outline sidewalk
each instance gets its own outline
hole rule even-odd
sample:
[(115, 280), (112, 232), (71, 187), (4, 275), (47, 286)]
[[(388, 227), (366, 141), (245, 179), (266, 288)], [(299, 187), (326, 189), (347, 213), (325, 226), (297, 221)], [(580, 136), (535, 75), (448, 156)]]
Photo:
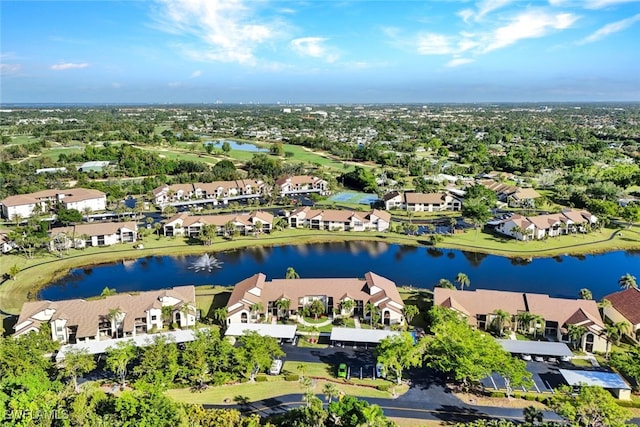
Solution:
[(361, 325), (359, 319), (357, 317), (353, 317), (354, 323), (354, 327), (358, 329), (362, 328), (361, 327)]

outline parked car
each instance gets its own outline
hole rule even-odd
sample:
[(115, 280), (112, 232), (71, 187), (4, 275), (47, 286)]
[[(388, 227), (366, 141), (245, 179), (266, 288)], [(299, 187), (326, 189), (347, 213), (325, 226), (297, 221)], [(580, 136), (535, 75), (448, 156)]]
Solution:
[(272, 363), (269, 373), (272, 375), (279, 375), (282, 369), (283, 364), (282, 360), (278, 359), (274, 359)]
[(376, 377), (379, 378), (383, 378), (385, 377), (384, 370), (384, 365), (380, 363), (379, 363), (377, 364), (376, 365)]
[(531, 355), (527, 354), (523, 354), (522, 353), (521, 358), (526, 361), (531, 361), (532, 359)]
[(338, 368), (337, 375), (338, 378), (345, 378), (346, 380), (347, 374), (347, 366), (345, 363), (341, 363)]

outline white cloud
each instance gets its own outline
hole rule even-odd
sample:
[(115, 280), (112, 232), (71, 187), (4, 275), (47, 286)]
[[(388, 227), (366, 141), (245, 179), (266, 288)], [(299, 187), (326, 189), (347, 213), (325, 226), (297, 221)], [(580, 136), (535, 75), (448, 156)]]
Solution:
[(204, 61), (223, 62), (234, 62), (251, 65), (257, 62), (254, 52), (257, 47), (273, 39), (276, 34), (277, 23), (259, 22), (251, 7), (245, 5), (244, 0), (158, 0), (160, 5), (156, 19), (161, 30), (174, 34), (194, 37), (198, 41), (197, 46), (175, 44), (183, 47), (186, 54), (192, 58)]
[(50, 67), (50, 69), (58, 71), (62, 70), (75, 69), (80, 69), (88, 67), (90, 65), (87, 63), (58, 63), (60, 64), (55, 64)]
[(425, 55), (447, 55), (455, 53), (456, 49), (453, 38), (439, 34), (430, 33), (426, 34), (418, 35), (417, 46), (418, 53)]
[(327, 62), (335, 62), (339, 57), (335, 49), (325, 46), (326, 38), (318, 37), (305, 37), (292, 40), (290, 44), (293, 50), (300, 55), (323, 59)]
[(172, 82), (168, 83), (168, 86), (172, 88), (182, 87), (183, 85), (183, 83), (181, 82)]
[(111, 84), (112, 88), (117, 88), (115, 89), (122, 87), (121, 83), (117, 82), (114, 82)]
[(489, 41), (484, 50), (484, 53), (509, 46), (520, 40), (526, 39), (543, 37), (550, 32), (556, 30), (563, 30), (571, 27), (579, 17), (570, 13), (562, 13), (552, 14), (538, 10), (530, 10), (517, 15), (511, 22), (504, 26), (495, 29), (489, 36)]
[(470, 58), (454, 58), (447, 63), (446, 66), (452, 68), (452, 67), (456, 67), (470, 63), (475, 62), (475, 60)]
[(591, 9), (599, 9), (617, 5), (621, 4), (638, 2), (639, 0), (587, 0), (585, 6), (586, 8)]
[(0, 63), (0, 75), (8, 75), (16, 73), (21, 69), (21, 64), (12, 64)]
[(201, 76), (202, 73), (201, 70), (195, 70), (190, 76), (190, 78), (196, 78), (200, 76)]
[(477, 12), (470, 8), (464, 9), (458, 12), (457, 15), (461, 17), (465, 23), (468, 23), (472, 17), (474, 21), (481, 21), (485, 16), (494, 11), (505, 7), (514, 2), (514, 0), (483, 0), (476, 3), (475, 8), (476, 6)]
[(482, 18), (486, 15), (493, 11), (504, 7), (508, 5), (515, 0), (483, 0), (476, 5), (478, 9), (478, 13), (476, 16), (477, 21)]
[(640, 20), (640, 13), (631, 17), (605, 25), (581, 41), (580, 44), (591, 43), (602, 39), (606, 37), (611, 34), (624, 30), (631, 26)]

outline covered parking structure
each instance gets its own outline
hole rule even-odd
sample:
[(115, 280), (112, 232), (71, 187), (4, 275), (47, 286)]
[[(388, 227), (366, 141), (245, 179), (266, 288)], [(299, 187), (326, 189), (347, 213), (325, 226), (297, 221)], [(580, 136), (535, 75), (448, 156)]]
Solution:
[(578, 387), (586, 385), (591, 386), (599, 386), (608, 390), (617, 398), (623, 400), (631, 400), (631, 388), (619, 374), (612, 372), (608, 372), (584, 370), (573, 370), (559, 369), (560, 373), (568, 384), (574, 387)]
[(297, 329), (296, 325), (261, 324), (254, 323), (233, 323), (228, 326), (224, 336), (231, 336), (236, 337), (244, 335), (246, 331), (255, 332), (262, 336), (266, 336), (275, 338), (279, 340), (287, 340), (292, 341), (295, 337)]
[(502, 347), (506, 351), (514, 355), (531, 355), (540, 356), (548, 358), (569, 358), (574, 355), (566, 344), (557, 342), (535, 341), (513, 340), (508, 340), (498, 339), (497, 341)]
[(331, 332), (330, 339), (332, 345), (352, 345), (356, 347), (359, 345), (364, 345), (365, 347), (369, 345), (376, 345), (382, 340), (389, 337), (400, 335), (400, 332), (387, 330), (370, 329), (350, 328), (334, 327)]
[(61, 362), (69, 351), (75, 350), (86, 351), (92, 355), (105, 353), (111, 348), (115, 348), (119, 342), (131, 342), (138, 347), (150, 346), (155, 340), (162, 337), (169, 341), (177, 344), (194, 341), (196, 338), (196, 331), (188, 329), (186, 330), (179, 330), (164, 332), (153, 334), (143, 334), (130, 337), (120, 338), (114, 339), (81, 341), (75, 344), (67, 344), (62, 346), (56, 355), (56, 362)]

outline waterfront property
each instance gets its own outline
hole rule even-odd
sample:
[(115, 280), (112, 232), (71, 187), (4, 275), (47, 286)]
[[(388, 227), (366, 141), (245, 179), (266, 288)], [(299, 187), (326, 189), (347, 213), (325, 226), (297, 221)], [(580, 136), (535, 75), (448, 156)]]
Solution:
[(160, 330), (173, 324), (181, 328), (195, 325), (197, 314), (195, 307), (195, 286), (180, 286), (169, 289), (144, 292), (133, 294), (119, 294), (93, 300), (76, 299), (57, 301), (38, 301), (24, 303), (16, 325), (14, 336), (19, 336), (32, 331), (38, 331), (44, 323), (50, 325), (52, 340), (63, 343), (74, 343), (82, 341), (102, 340), (137, 336), (151, 331)]
[(591, 226), (597, 222), (597, 218), (589, 212), (585, 210), (580, 211), (568, 209), (560, 213), (534, 216), (525, 216), (517, 214), (497, 223), (495, 230), (501, 233), (513, 237), (518, 240), (538, 240), (547, 237), (553, 237), (580, 232), (583, 233), (587, 232)]
[(236, 284), (227, 305), (227, 323), (257, 323), (269, 315), (281, 318), (285, 318), (301, 316), (305, 307), (309, 307), (316, 301), (321, 301), (324, 315), (369, 316), (371, 306), (376, 308), (383, 323), (387, 325), (404, 323), (403, 311), (404, 305), (394, 282), (369, 271), (363, 279), (351, 278), (274, 279), (268, 282), (264, 274), (258, 273)]
[(209, 183), (195, 183), (164, 185), (157, 188), (152, 191), (154, 202), (157, 206), (162, 207), (169, 205), (180, 204), (184, 202), (202, 203), (210, 203), (216, 205), (221, 201), (224, 203), (234, 200), (244, 200), (258, 197), (263, 193), (265, 184), (262, 180), (246, 179), (240, 179), (229, 181), (217, 181)]
[(136, 221), (130, 221), (118, 223), (113, 222), (80, 224), (63, 227), (52, 228), (48, 233), (50, 240), (49, 245), (51, 249), (57, 249), (82, 248), (92, 246), (108, 246), (120, 243), (132, 243), (137, 241), (138, 227)]
[(383, 196), (382, 200), (384, 201), (386, 210), (397, 208), (415, 212), (430, 212), (453, 211), (460, 211), (462, 207), (462, 201), (448, 192), (423, 193), (415, 192), (409, 192), (401, 193), (397, 191), (393, 191)]
[(19, 195), (10, 196), (0, 201), (1, 216), (10, 220), (17, 218), (23, 219), (31, 217), (36, 213), (48, 214), (54, 210), (57, 206), (61, 206), (67, 209), (73, 209), (83, 212), (87, 212), (102, 211), (106, 209), (106, 194), (94, 189), (76, 188), (62, 190), (54, 189)]
[(271, 213), (260, 211), (254, 211), (250, 213), (192, 216), (185, 213), (178, 214), (167, 220), (163, 227), (164, 236), (178, 236), (183, 235), (193, 237), (198, 236), (203, 227), (207, 225), (212, 225), (216, 227), (216, 235), (223, 235), (232, 234), (235, 232), (245, 235), (256, 232), (270, 233), (272, 229), (274, 217)]
[(308, 207), (300, 207), (289, 214), (288, 219), (290, 228), (303, 228), (305, 227), (317, 230), (352, 231), (376, 231), (380, 232), (385, 231), (389, 228), (391, 217), (389, 213), (375, 209), (368, 212), (361, 212), (349, 210), (339, 210), (331, 209), (319, 210)]
[[(575, 342), (582, 350), (587, 352), (606, 351), (607, 343), (602, 333), (605, 328), (595, 300), (553, 298), (545, 294), (541, 294), (487, 290), (464, 291), (435, 287), (434, 292), (434, 304), (452, 309), (465, 317), (471, 327), (486, 330), (514, 330), (520, 321), (520, 329), (528, 333), (538, 333), (552, 341), (568, 343)], [(582, 336), (578, 339), (569, 335), (571, 327), (583, 327)], [(530, 313), (530, 317), (518, 316), (522, 313)], [(503, 317), (502, 312), (507, 313), (508, 317)]]
[(329, 195), (329, 183), (325, 180), (314, 176), (302, 175), (298, 175), (296, 176), (291, 176), (279, 178), (275, 183), (277, 190), (281, 196), (288, 196), (300, 194), (304, 194), (317, 193), (321, 195)]
[(624, 331), (625, 335), (635, 341), (639, 341), (640, 335), (640, 291), (636, 288), (631, 288), (610, 294), (604, 297), (605, 300), (609, 301), (610, 305), (603, 305), (603, 315), (613, 323), (624, 322), (628, 323), (628, 329)]
[(491, 179), (478, 181), (477, 182), (496, 194), (498, 201), (513, 207), (535, 207), (535, 200), (541, 196), (537, 191), (532, 188), (522, 188), (515, 186), (504, 184)]

